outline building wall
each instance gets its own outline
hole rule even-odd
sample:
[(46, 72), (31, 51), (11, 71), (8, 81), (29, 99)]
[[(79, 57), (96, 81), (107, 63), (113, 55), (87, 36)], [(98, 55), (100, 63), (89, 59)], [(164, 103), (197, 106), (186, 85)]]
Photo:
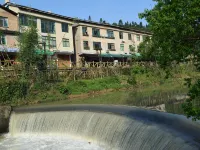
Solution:
[(9, 48), (16, 48), (18, 45), (18, 41), (17, 43), (18, 39), (17, 40), (18, 37), (14, 35), (5, 35), (6, 39), (6, 46)]
[(12, 33), (14, 34), (8, 33), (10, 34), (6, 33), (6, 31), (14, 31), (18, 31), (19, 27), (18, 26), (18, 17), (14, 15), (9, 12), (4, 10), (5, 9), (0, 8), (0, 15), (1, 17), (5, 17), (8, 18), (8, 27), (4, 28), (5, 27), (0, 27), (0, 30), (4, 30), (1, 32), (5, 31), (4, 35), (6, 40), (6, 44), (5, 47), (9, 48), (13, 48), (17, 47), (17, 37), (14, 33), (14, 32)]
[[(60, 52), (66, 52), (66, 54), (69, 53), (74, 53), (73, 39), (72, 26), (73, 23), (70, 21), (69, 21), (62, 19), (46, 16), (39, 14), (31, 12), (28, 12), (24, 11), (12, 6), (9, 7), (9, 8), (14, 11), (18, 13), (29, 15), (33, 16), (37, 18), (37, 26), (39, 33), (39, 35), (44, 36), (48, 36), (48, 34), (46, 33), (42, 33), (41, 30), (41, 19), (47, 19), (55, 22), (55, 34), (49, 34), (51, 38), (52, 37), (56, 37), (56, 49), (52, 49)], [(68, 33), (64, 32), (62, 32), (62, 28), (61, 25), (62, 21), (64, 23), (68, 23)], [(62, 39), (64, 38), (69, 39), (70, 45), (69, 47), (63, 47)]]
[[(106, 53), (106, 52), (108, 49), (108, 43), (114, 43), (116, 51), (109, 51), (110, 54), (130, 54), (129, 45), (135, 45), (136, 49), (136, 53), (137, 52), (137, 48), (139, 45), (143, 40), (143, 35), (147, 35), (145, 34), (143, 34), (130, 31), (130, 32), (123, 30), (113, 28), (102, 26), (93, 25), (89, 24), (85, 24), (81, 23), (82, 24), (79, 24), (76, 35), (76, 49), (79, 55), (84, 53), (85, 54), (94, 54), (98, 53), (94, 50), (93, 46), (93, 42), (101, 42), (102, 52), (102, 53)], [(113, 30), (115, 39), (111, 39), (95, 37), (92, 36), (92, 29), (93, 27), (101, 29), (100, 30), (100, 36), (102, 36), (106, 37), (107, 35), (107, 30)], [(88, 41), (90, 49), (91, 50), (84, 50), (83, 43), (83, 41)], [(83, 36), (82, 32), (82, 28), (83, 26), (87, 27), (87, 32), (89, 36)], [(119, 32), (122, 31), (123, 33), (123, 39), (120, 39), (119, 36)], [(121, 51), (120, 48), (120, 44), (124, 44), (124, 51)], [(129, 40), (128, 37), (128, 33), (131, 33), (132, 37), (132, 40)], [(136, 35), (140, 35), (140, 41), (137, 41)]]
[(8, 19), (8, 28), (6, 28), (0, 27), (0, 30), (5, 30), (14, 31), (18, 31), (18, 17), (14, 15), (9, 12), (5, 11), (4, 9), (0, 8), (0, 16), (3, 17), (7, 17)]

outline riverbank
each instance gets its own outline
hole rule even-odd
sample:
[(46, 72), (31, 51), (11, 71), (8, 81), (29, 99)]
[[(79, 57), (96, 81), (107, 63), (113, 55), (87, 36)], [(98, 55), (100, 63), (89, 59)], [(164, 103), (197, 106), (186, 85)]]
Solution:
[[(140, 67), (135, 67), (130, 70), (129, 73), (119, 76), (112, 76), (86, 80), (67, 81), (60, 81), (45, 83), (34, 83), (24, 98), (16, 98), (11, 101), (4, 101), (0, 104), (7, 105), (15, 106), (28, 105), (33, 105), (43, 103), (52, 103), (56, 102), (65, 101), (65, 103), (74, 104), (79, 103), (77, 104), (82, 104), (86, 103), (90, 104), (115, 104), (136, 105), (131, 100), (127, 101), (125, 96), (121, 98), (123, 99), (118, 101), (119, 97), (111, 98), (115, 100), (109, 100), (103, 99), (97, 102), (90, 100), (90, 98), (111, 93), (124, 92), (125, 95), (130, 92), (131, 93), (137, 93), (141, 94), (145, 97), (153, 96), (162, 92), (168, 92), (175, 91), (178, 89), (183, 89), (188, 88), (184, 85), (185, 81), (185, 78), (198, 75), (194, 72), (188, 70), (182, 69), (176, 69), (173, 75), (166, 77), (166, 73), (158, 68), (147, 68), (139, 66)], [(86, 101), (82, 101), (82, 99), (89, 99)], [(9, 92), (7, 96), (10, 96)], [(138, 102), (140, 99), (138, 96)], [(10, 85), (7, 86), (10, 87)]]

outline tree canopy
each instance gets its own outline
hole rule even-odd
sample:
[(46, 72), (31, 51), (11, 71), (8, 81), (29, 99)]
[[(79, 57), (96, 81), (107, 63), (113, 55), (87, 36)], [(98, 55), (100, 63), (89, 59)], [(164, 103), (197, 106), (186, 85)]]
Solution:
[[(153, 34), (152, 35), (150, 48), (148, 44), (148, 52), (154, 53), (155, 59), (160, 63), (161, 67), (165, 68), (170, 67), (172, 63), (176, 62), (176, 63), (188, 61), (186, 60), (191, 57), (193, 61), (199, 71), (200, 71), (200, 8), (200, 0), (153, 0), (157, 3), (152, 10), (146, 10), (138, 16), (141, 18), (145, 18), (148, 23), (148, 27)], [(192, 86), (191, 83), (188, 84), (190, 88), (189, 97), (190, 97), (184, 107), (185, 112), (188, 117), (192, 116), (194, 120), (200, 119), (200, 107), (199, 103), (195, 103), (200, 101), (199, 91), (200, 87), (199, 80), (197, 80)]]
[(144, 13), (139, 14), (139, 18), (145, 18), (149, 24), (149, 28), (153, 34), (152, 41), (152, 48), (159, 54), (157, 58), (163, 67), (170, 65), (171, 61), (176, 61), (180, 62), (187, 58), (187, 56), (197, 54), (194, 52), (199, 50), (195, 48), (197, 43), (198, 45), (198, 41), (200, 33), (200, 8), (199, 10), (200, 4), (200, 0), (181, 0), (177, 1), (165, 0), (153, 0), (157, 2), (156, 6), (151, 10), (145, 10)]

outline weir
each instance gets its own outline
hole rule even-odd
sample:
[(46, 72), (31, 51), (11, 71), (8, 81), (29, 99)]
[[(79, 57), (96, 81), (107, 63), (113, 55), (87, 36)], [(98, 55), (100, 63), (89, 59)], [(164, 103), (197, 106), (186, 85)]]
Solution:
[(155, 150), (168, 149), (183, 149), (187, 150), (198, 149), (200, 148), (200, 126), (199, 122), (193, 122), (183, 116), (136, 108), (134, 107), (119, 106), (89, 105), (71, 105), (69, 106), (46, 106), (17, 108), (13, 110), (10, 120), (9, 131), (12, 136), (25, 135), (31, 135), (38, 136), (47, 135), (64, 137), (65, 136), (73, 136), (74, 138), (87, 140), (89, 142), (97, 144), (103, 148), (108, 149), (130, 150), (137, 149), (145, 149), (143, 150), (151, 149)]

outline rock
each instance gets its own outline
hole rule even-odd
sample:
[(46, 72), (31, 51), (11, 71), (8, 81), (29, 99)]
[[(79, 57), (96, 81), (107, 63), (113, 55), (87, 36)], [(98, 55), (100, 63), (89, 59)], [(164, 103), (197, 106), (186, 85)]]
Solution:
[(0, 106), (0, 133), (7, 132), (8, 130), (9, 124), (9, 120), (11, 112), (11, 106)]

